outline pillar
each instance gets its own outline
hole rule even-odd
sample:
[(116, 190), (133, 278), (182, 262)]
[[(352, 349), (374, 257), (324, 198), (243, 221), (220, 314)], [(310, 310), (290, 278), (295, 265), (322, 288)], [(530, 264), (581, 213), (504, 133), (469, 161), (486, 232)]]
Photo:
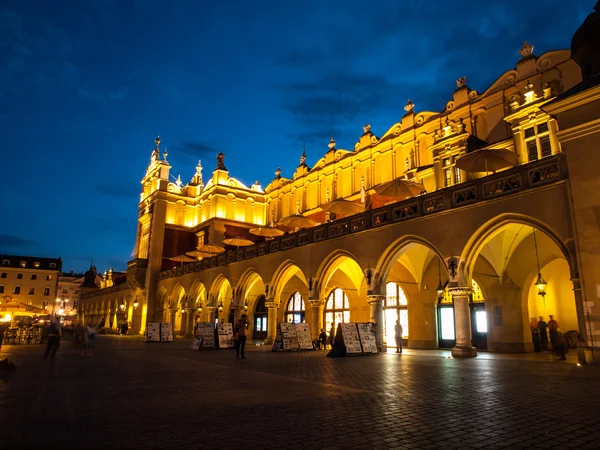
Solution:
[(268, 328), (267, 337), (263, 342), (268, 345), (274, 343), (276, 337), (277, 329), (277, 321), (278, 303), (270, 301), (271, 302), (265, 302), (265, 305), (268, 310)]
[(184, 337), (193, 337), (194, 335), (194, 323), (195, 309), (191, 308), (187, 308), (185, 309), (186, 313), (186, 325)]
[(317, 341), (319, 337), (320, 331), (323, 326), (323, 312), (325, 301), (318, 299), (309, 299), (308, 302), (311, 307), (311, 314), (312, 314), (310, 326), (311, 326), (312, 336), (313, 341)]
[(175, 309), (171, 308), (170, 310), (169, 308), (169, 322), (172, 323), (173, 330), (173, 333), (175, 333), (175, 329), (176, 315), (177, 309)]
[(375, 325), (375, 330), (376, 344), (378, 348), (382, 349), (382, 351), (386, 351), (388, 346), (384, 345), (383, 334), (384, 323), (383, 306), (383, 302), (385, 298), (385, 295), (376, 294), (367, 295), (367, 300), (369, 304), (370, 308), (370, 319)]
[(469, 304), (469, 296), (471, 289), (467, 287), (454, 287), (449, 290), (453, 297), (455, 321), (456, 344), (452, 351), (452, 356), (457, 357), (477, 357), (477, 349), (472, 346), (471, 323)]

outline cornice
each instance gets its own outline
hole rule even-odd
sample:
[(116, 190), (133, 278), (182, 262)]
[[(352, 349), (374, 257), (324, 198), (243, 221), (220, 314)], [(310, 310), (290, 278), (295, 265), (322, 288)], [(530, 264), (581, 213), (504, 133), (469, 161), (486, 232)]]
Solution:
[(600, 100), (600, 85), (596, 85), (576, 94), (570, 96), (566, 98), (558, 100), (549, 104), (545, 105), (542, 109), (549, 114), (555, 115), (592, 102)]
[(600, 119), (596, 119), (591, 121), (566, 129), (560, 131), (555, 134), (561, 143), (562, 143), (577, 139), (593, 134), (600, 133)]

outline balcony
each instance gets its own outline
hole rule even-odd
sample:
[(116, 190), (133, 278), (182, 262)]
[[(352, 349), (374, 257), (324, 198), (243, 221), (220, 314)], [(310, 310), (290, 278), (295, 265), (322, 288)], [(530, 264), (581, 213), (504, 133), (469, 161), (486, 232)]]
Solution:
[(508, 170), (471, 181), (459, 184), (420, 196), (411, 198), (380, 208), (286, 235), (245, 248), (231, 251), (161, 272), (160, 279), (162, 280), (265, 255), (362, 231), (390, 225), (438, 213), (492, 200), (566, 180), (568, 175), (565, 159), (562, 153), (533, 162), (515, 167)]

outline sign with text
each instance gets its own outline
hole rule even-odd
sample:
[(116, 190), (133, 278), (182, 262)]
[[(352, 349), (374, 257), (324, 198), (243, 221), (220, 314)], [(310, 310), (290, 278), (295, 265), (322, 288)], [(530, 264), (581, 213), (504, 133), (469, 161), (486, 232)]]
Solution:
[(233, 325), (230, 323), (220, 323), (217, 328), (218, 330), (219, 348), (233, 348), (234, 346)]
[(345, 345), (347, 354), (352, 355), (362, 354), (362, 350), (361, 346), (360, 337), (357, 328), (356, 323), (338, 323), (338, 329), (336, 335), (336, 342), (337, 340), (337, 335), (340, 334), (343, 340), (343, 344)]
[(160, 329), (160, 323), (149, 323), (147, 324), (146, 333), (146, 341), (149, 342), (160, 342), (161, 340)]
[(160, 326), (160, 341), (163, 342), (172, 342), (173, 340), (173, 328), (172, 323), (161, 323)]
[(211, 322), (197, 322), (196, 325), (196, 330), (195, 334), (197, 339), (202, 339), (201, 348), (215, 348), (215, 333), (214, 324)]
[(373, 329), (373, 323), (357, 323), (357, 326), (363, 351), (366, 354), (378, 354), (376, 339)]
[(296, 323), (295, 326), (298, 343), (300, 350), (314, 350), (310, 328), (310, 325), (306, 323)]

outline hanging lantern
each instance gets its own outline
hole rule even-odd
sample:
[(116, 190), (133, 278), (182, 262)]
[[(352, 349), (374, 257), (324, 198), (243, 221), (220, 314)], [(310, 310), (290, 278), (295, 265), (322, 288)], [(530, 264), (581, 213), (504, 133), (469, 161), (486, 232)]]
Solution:
[(138, 302), (137, 298), (136, 298), (133, 303), (134, 309), (135, 309), (139, 306), (139, 302)]
[(538, 295), (542, 296), (543, 298), (546, 294), (546, 291), (547, 283), (544, 279), (541, 274), (541, 272), (538, 272), (538, 275), (535, 284), (538, 291)]
[(246, 300), (244, 304), (244, 310), (247, 311), (248, 309), (248, 301)]

